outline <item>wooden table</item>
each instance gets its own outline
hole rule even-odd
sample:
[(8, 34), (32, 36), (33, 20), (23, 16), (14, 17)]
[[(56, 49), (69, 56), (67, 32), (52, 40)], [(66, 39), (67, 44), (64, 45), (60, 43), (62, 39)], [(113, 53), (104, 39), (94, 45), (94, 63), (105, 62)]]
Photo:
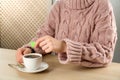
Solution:
[(49, 68), (46, 70), (42, 72), (33, 74), (25, 73), (21, 72), (9, 67), (8, 64), (10, 63), (14, 63), (12, 64), (16, 63), (15, 56), (16, 50), (2, 49), (0, 49), (0, 80), (120, 80), (120, 64), (118, 63), (113, 63), (107, 67), (105, 68), (97, 68), (93, 69), (81, 67), (77, 65), (70, 64), (64, 65), (59, 63), (57, 57), (58, 56), (48, 55), (44, 57), (44, 61), (48, 63), (49, 64)]

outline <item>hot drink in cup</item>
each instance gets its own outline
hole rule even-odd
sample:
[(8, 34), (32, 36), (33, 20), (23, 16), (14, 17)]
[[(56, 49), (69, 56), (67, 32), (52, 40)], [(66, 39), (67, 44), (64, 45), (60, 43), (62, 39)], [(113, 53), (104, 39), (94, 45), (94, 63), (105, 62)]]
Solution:
[(23, 57), (23, 61), (24, 65), (27, 70), (37, 70), (39, 68), (42, 61), (42, 55), (38, 53), (31, 53), (29, 54), (25, 54)]

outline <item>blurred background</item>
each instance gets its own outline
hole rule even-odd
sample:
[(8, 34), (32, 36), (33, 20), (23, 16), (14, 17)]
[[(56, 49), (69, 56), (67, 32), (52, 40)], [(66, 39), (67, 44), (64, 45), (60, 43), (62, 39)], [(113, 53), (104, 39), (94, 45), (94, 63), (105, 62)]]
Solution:
[[(42, 25), (45, 19), (45, 18), (49, 12), (50, 9), (55, 0), (0, 0), (0, 46), (1, 48), (16, 49), (20, 47), (24, 44), (28, 43), (36, 34), (37, 29)], [(115, 53), (113, 61), (116, 62), (120, 62), (120, 39), (119, 41), (120, 35), (120, 0), (110, 0), (113, 6), (114, 11), (116, 19), (117, 28), (118, 32), (118, 39), (115, 51)]]
[(114, 12), (116, 19), (117, 28), (118, 36), (118, 40), (116, 46), (115, 53), (113, 61), (116, 62), (120, 62), (120, 38), (119, 40), (120, 36), (120, 0), (110, 0), (113, 6)]

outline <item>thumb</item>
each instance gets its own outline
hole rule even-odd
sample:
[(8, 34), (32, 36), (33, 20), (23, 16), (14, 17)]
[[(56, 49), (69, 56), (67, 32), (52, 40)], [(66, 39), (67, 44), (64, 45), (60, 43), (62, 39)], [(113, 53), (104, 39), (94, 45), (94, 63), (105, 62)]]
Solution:
[(31, 53), (31, 50), (29, 49), (25, 49), (25, 52), (24, 50), (23, 54), (27, 54)]

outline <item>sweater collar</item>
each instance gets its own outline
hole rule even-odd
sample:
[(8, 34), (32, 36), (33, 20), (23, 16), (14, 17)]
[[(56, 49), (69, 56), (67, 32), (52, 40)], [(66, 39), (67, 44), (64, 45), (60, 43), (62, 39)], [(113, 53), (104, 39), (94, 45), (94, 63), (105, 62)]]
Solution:
[(93, 4), (95, 0), (64, 0), (64, 1), (66, 5), (67, 6), (72, 9), (81, 9), (81, 10), (85, 9), (89, 7)]

